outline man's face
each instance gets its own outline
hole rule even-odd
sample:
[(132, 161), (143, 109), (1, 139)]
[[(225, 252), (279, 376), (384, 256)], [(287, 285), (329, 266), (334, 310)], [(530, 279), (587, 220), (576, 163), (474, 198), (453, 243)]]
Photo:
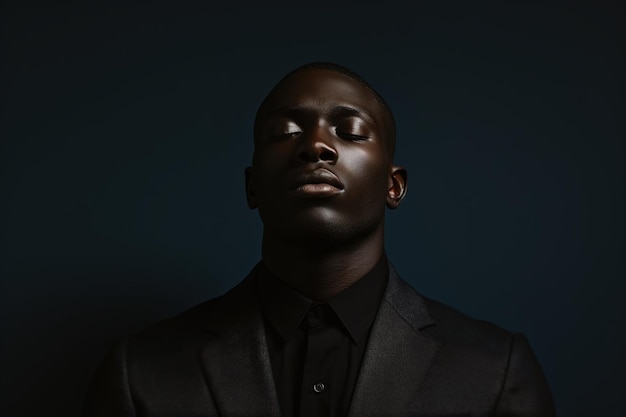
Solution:
[[(393, 166), (385, 135), (388, 130), (384, 111), (372, 92), (348, 76), (332, 71), (320, 69), (308, 69), (294, 74), (282, 82), (273, 92), (258, 115), (253, 165), (247, 172), (247, 194), (250, 207), (258, 207), (267, 233), (293, 240), (315, 240), (344, 242), (348, 240), (362, 238), (382, 227), (386, 203), (395, 209), (404, 193), (404, 184), (396, 203), (389, 200), (390, 192), (398, 193), (395, 173), (399, 168)], [(401, 181), (405, 180), (403, 169)]]

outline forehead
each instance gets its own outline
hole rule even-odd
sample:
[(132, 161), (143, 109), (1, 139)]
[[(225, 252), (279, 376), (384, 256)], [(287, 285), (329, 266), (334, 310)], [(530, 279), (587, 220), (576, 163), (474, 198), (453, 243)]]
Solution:
[(261, 120), (272, 114), (293, 108), (308, 108), (322, 111), (331, 110), (339, 106), (351, 107), (364, 113), (364, 116), (371, 118), (382, 130), (384, 123), (384, 112), (374, 93), (362, 84), (348, 76), (334, 71), (322, 69), (308, 69), (293, 74), (279, 83), (272, 91), (262, 106), (258, 115)]

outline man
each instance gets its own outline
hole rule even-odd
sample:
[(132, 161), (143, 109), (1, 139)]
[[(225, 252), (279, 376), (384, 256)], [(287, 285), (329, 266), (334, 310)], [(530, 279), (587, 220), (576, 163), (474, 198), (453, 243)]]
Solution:
[(541, 370), (524, 336), (510, 333), (488, 323), (473, 320), (452, 309), (420, 295), (400, 278), (384, 256), (384, 207), (396, 209), (406, 194), (407, 176), (405, 169), (393, 164), (395, 129), (393, 117), (384, 100), (356, 74), (335, 64), (313, 63), (296, 69), (280, 81), (261, 104), (254, 124), (255, 148), (252, 166), (246, 170), (246, 190), (249, 207), (258, 209), (264, 226), (261, 263), (232, 291), (151, 328), (119, 344), (105, 360), (93, 384), (85, 408), (85, 416), (496, 416), (554, 416), (550, 392)]

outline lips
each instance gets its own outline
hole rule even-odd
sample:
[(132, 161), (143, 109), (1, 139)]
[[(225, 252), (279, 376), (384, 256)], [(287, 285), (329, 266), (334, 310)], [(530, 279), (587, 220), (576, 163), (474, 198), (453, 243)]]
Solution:
[(299, 197), (322, 197), (331, 196), (340, 193), (344, 188), (344, 186), (336, 175), (324, 168), (320, 168), (313, 171), (303, 173), (296, 175), (294, 180), (290, 185), (289, 189), (292, 194)]

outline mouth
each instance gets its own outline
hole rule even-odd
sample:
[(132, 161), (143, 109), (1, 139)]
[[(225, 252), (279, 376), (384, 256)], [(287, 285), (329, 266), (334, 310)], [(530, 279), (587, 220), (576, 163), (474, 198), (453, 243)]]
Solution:
[(320, 168), (313, 171), (307, 172), (297, 175), (295, 179), (291, 184), (289, 188), (290, 194), (302, 198), (329, 197), (340, 193), (344, 190), (344, 186), (335, 174), (324, 168)]

